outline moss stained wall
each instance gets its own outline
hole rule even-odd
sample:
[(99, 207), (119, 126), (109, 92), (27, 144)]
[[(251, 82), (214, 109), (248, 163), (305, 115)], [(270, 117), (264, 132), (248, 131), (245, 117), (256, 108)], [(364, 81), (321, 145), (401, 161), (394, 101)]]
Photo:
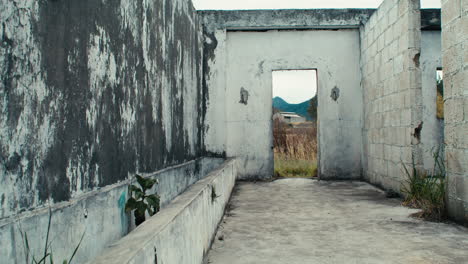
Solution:
[(191, 160), (201, 155), (202, 55), (201, 26), (190, 0), (118, 0), (114, 1), (98, 0), (34, 0), (0, 0), (0, 175), (0, 219), (53, 202), (65, 201), (91, 191), (129, 178), (136, 172), (146, 173)]

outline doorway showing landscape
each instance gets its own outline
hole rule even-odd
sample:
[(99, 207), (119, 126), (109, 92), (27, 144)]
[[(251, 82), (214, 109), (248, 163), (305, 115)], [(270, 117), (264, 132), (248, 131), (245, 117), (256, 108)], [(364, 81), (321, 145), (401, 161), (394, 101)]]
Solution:
[(274, 167), (275, 177), (298, 178), (310, 178), (317, 177), (318, 166), (317, 121), (317, 70), (313, 69), (305, 70), (276, 70), (272, 72), (273, 100), (272, 99), (273, 115), (273, 137)]

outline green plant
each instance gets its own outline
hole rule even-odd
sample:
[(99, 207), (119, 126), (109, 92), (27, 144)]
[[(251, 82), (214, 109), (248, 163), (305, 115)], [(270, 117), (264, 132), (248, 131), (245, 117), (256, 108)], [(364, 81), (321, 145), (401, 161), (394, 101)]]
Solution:
[(157, 180), (149, 178), (144, 178), (139, 175), (135, 175), (136, 179), (140, 187), (133, 185), (129, 185), (129, 193), (130, 197), (127, 201), (125, 207), (125, 212), (129, 213), (134, 210), (135, 221), (136, 227), (146, 220), (146, 211), (151, 216), (157, 213), (160, 209), (160, 197), (156, 193), (148, 195), (146, 192), (151, 189), (152, 189), (154, 185), (158, 183)]
[[(28, 238), (27, 233), (22, 231), (20, 227), (20, 233), (24, 243), (25, 255), (25, 263), (27, 264), (31, 263), (32, 264), (54, 264), (54, 261), (51, 242), (49, 242), (50, 232), (52, 220), (52, 212), (50, 207), (49, 210), (49, 216), (45, 242), (44, 251), (41, 257), (37, 259), (33, 255), (31, 260), (31, 250)], [(63, 260), (62, 264), (71, 264), (83, 240), (85, 233), (83, 233), (78, 244), (75, 248), (71, 256), (68, 260)]]
[(311, 178), (317, 176), (317, 166), (316, 161), (296, 159), (292, 159), (287, 156), (279, 154), (275, 154), (274, 165), (274, 169), (275, 177), (296, 178)]
[(440, 154), (441, 152), (439, 148), (437, 151), (433, 152), (434, 163), (434, 167), (432, 171), (425, 171), (417, 169), (413, 159), (411, 173), (403, 162), (403, 166), (407, 176), (406, 182), (402, 186), (402, 191), (406, 197), (403, 204), (410, 207), (423, 209), (416, 216), (431, 220), (435, 220), (439, 221), (445, 218), (446, 214), (446, 203), (445, 199), (446, 191), (446, 181), (444, 164)]

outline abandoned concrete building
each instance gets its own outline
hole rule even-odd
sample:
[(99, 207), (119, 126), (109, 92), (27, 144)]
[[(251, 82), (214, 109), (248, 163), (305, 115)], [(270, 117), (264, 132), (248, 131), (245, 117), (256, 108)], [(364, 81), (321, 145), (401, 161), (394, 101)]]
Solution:
[[(378, 9), (247, 10), (241, 11), (197, 11), (190, 0), (48, 1), (2, 0), (0, 6), (0, 107), (0, 263), (24, 263), (25, 255), (40, 256), (50, 228), (51, 252), (58, 260), (66, 259), (83, 237), (73, 263), (202, 263), (208, 256), (217, 231), (237, 180), (270, 180), (273, 176), (271, 86), (271, 72), (275, 70), (316, 69), (318, 76), (318, 181), (297, 180), (294, 184), (313, 185), (331, 208), (345, 205), (352, 199), (351, 207), (358, 211), (359, 202), (380, 203), (366, 220), (373, 223), (372, 228), (395, 235), (423, 236), (428, 232), (436, 232), (440, 243), (429, 256), (434, 262), (412, 256), (422, 248), (392, 250), (390, 256), (409, 258), (389, 263), (468, 263), (468, 231), (463, 226), (468, 220), (468, 0), (442, 0), (442, 9), (421, 9), (418, 0), (385, 0)], [(393, 207), (376, 193), (382, 190), (400, 193), (405, 177), (403, 164), (429, 170), (434, 166), (430, 151), (443, 145), (447, 180), (446, 199), (451, 223), (427, 223), (422, 220), (391, 216), (400, 208), (398, 200)], [(160, 181), (153, 190), (160, 195), (161, 211), (131, 232), (133, 220), (124, 209), (135, 174)], [(326, 261), (286, 260), (270, 252), (278, 261), (238, 262), (243, 263), (387, 263), (377, 261), (382, 249), (400, 243), (393, 239), (388, 246), (365, 236), (355, 236), (359, 243), (373, 243), (371, 259), (358, 249), (354, 257), (326, 255)], [(331, 233), (327, 236), (318, 231), (310, 236), (318, 238), (316, 250), (336, 250), (345, 255), (347, 243)], [(443, 70), (444, 120), (437, 118), (436, 70)], [(252, 186), (242, 182), (249, 199), (269, 205), (265, 185)], [(302, 221), (308, 217), (324, 217), (334, 211), (316, 211), (298, 195)], [(322, 225), (329, 231), (344, 230), (357, 232), (347, 217), (334, 217), (334, 225)], [(246, 255), (248, 250), (268, 241), (244, 237), (246, 251), (236, 253)], [(394, 224), (408, 229), (393, 232), (383, 217), (401, 219)], [(214, 251), (211, 263), (238, 263), (233, 260), (220, 261), (225, 253)], [(254, 216), (265, 208), (261, 206), (243, 214)], [(271, 187), (281, 194), (281, 180)], [(244, 232), (234, 227), (233, 237)], [(287, 223), (280, 234), (289, 233)], [(348, 239), (357, 233), (347, 233)]]

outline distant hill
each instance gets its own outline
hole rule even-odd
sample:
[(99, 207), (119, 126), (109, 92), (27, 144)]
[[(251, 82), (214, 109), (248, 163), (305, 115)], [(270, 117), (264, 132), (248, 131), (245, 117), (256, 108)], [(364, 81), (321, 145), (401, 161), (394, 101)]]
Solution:
[(310, 101), (310, 99), (302, 103), (296, 104), (290, 104), (280, 97), (276, 97), (274, 98), (273, 99), (273, 107), (283, 112), (294, 112), (299, 115), (306, 117), (307, 120), (311, 121), (312, 119), (309, 115), (307, 111), (309, 107)]

